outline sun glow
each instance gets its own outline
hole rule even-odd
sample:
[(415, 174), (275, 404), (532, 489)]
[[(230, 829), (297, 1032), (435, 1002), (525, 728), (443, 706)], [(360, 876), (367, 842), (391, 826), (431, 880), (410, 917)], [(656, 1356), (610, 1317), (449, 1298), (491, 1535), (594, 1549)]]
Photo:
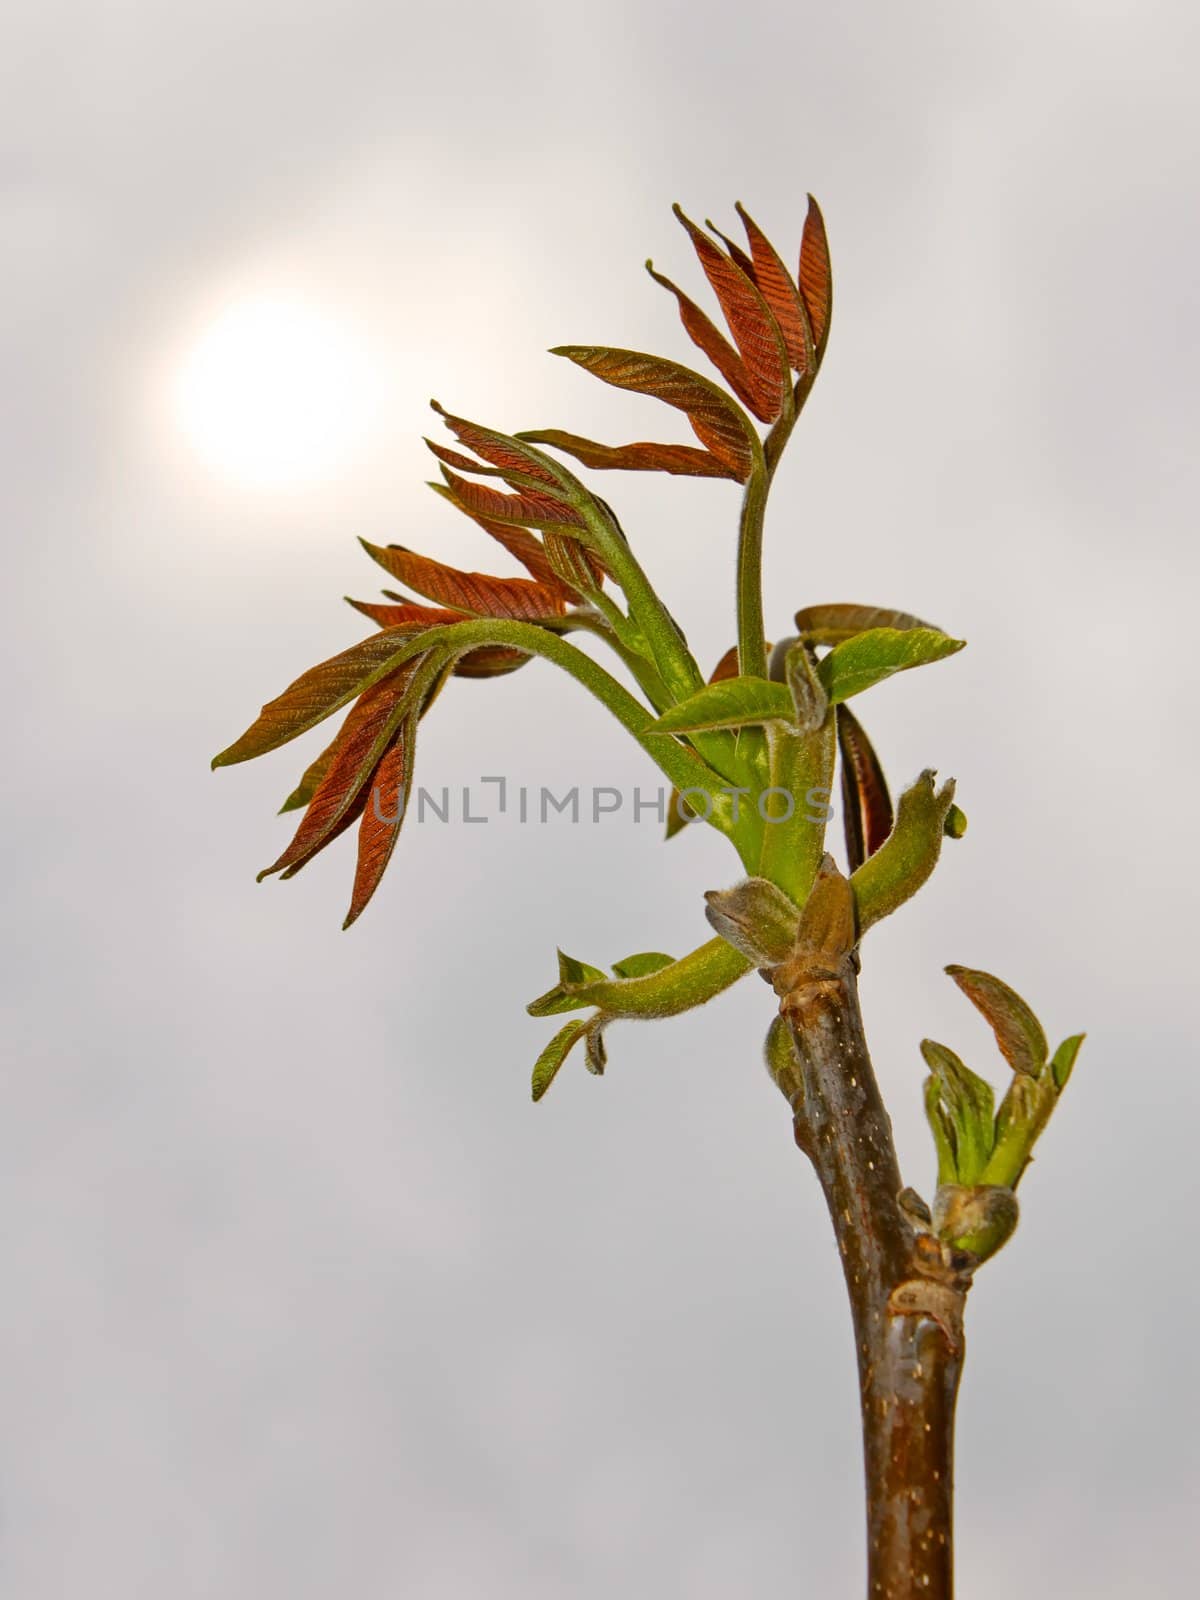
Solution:
[(262, 489), (297, 489), (329, 477), (366, 442), (376, 421), (381, 401), (380, 384), (365, 350), (342, 324), (302, 301), (263, 297), (234, 301), (204, 328), (182, 361), (175, 380), (175, 410), (178, 423), (193, 451), (210, 469), (244, 486)]

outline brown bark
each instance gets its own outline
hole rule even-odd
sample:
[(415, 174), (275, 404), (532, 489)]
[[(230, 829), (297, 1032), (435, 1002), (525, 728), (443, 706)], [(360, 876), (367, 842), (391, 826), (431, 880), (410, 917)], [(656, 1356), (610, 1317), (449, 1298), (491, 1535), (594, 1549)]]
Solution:
[(865, 1041), (857, 992), (857, 959), (829, 919), (829, 899), (843, 892), (826, 879), (823, 928), (803, 928), (795, 956), (773, 973), (783, 1016), (790, 1026), (799, 1069), (794, 1102), (796, 1141), (811, 1159), (825, 1194), (841, 1256), (852, 1311), (860, 1384), (867, 1502), (868, 1600), (949, 1600), (953, 1592), (952, 1512), (954, 1411), (963, 1355), (962, 1310), (969, 1279), (969, 1261), (940, 1245), (905, 1205), (890, 1121), (882, 1102)]

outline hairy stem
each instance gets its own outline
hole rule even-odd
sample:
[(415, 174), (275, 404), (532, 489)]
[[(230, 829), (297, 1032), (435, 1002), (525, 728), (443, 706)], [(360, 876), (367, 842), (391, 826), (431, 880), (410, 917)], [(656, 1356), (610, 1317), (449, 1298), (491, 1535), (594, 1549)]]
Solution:
[(767, 670), (761, 572), (764, 519), (770, 480), (766, 465), (761, 460), (756, 463), (746, 484), (741, 515), (738, 540), (737, 609), (739, 673), (743, 676), (765, 677)]
[(811, 1160), (824, 1191), (842, 1261), (855, 1334), (862, 1414), (868, 1535), (868, 1600), (950, 1600), (953, 1591), (952, 1514), (954, 1411), (963, 1353), (962, 1310), (969, 1279), (966, 1260), (952, 1258), (931, 1236), (916, 1229), (900, 1204), (901, 1181), (891, 1129), (866, 1046), (858, 1000), (855, 956), (848, 954), (822, 968), (810, 962), (776, 969), (782, 1012), (791, 1029), (804, 1092), (794, 1105), (796, 1141)]
[(737, 590), (739, 671), (742, 676), (767, 676), (767, 662), (762, 587), (762, 552), (766, 505), (774, 474), (816, 375), (815, 363), (808, 377), (798, 380), (788, 403), (763, 442), (761, 452), (746, 483), (740, 520), (737, 562)]
[(578, 507), (599, 552), (626, 598), (630, 616), (644, 637), (658, 672), (676, 700), (683, 700), (702, 685), (703, 678), (678, 625), (653, 587), (622, 532), (614, 514), (606, 507), (604, 513), (590, 496)]

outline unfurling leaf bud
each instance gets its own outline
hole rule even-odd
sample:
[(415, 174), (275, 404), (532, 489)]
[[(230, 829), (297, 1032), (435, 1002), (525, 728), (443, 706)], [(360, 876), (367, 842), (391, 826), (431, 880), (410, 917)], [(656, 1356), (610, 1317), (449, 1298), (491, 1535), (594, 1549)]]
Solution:
[(1007, 985), (989, 973), (951, 965), (945, 969), (991, 1025), (1000, 1048), (1013, 1072), (1013, 1080), (995, 1112), (992, 1087), (967, 1069), (953, 1052), (926, 1039), (920, 1047), (932, 1074), (926, 1085), (926, 1111), (937, 1149), (939, 1184), (946, 1188), (1015, 1190), (1031, 1159), (1033, 1147), (1047, 1123), (1070, 1076), (1085, 1035), (1068, 1036), (1049, 1059), (1045, 1033), (1030, 1007)]
[(766, 1066), (773, 1080), (788, 1102), (795, 1114), (799, 1114), (803, 1106), (804, 1094), (802, 1071), (796, 1055), (791, 1028), (782, 1016), (776, 1016), (772, 1021), (765, 1040), (764, 1055)]
[(791, 954), (800, 917), (800, 911), (777, 886), (766, 879), (753, 877), (723, 891), (709, 891), (705, 894), (707, 919), (717, 933), (729, 944), (760, 968), (775, 967)]
[(922, 1229), (929, 1229), (932, 1225), (932, 1215), (929, 1205), (917, 1191), (910, 1187), (905, 1187), (898, 1196), (898, 1202), (901, 1210), (914, 1225)]
[(814, 732), (820, 728), (828, 711), (828, 696), (817, 674), (815, 658), (810, 650), (802, 643), (797, 642), (786, 653), (784, 666), (786, 682), (791, 692), (796, 711), (796, 726), (801, 733)]
[(1052, 1082), (1017, 1073), (997, 1112), (995, 1144), (983, 1175), (985, 1181), (1015, 1187), (1029, 1162), (1033, 1145), (1047, 1122), (1056, 1102), (1056, 1093)]
[(948, 1127), (954, 1153), (954, 1172), (957, 1183), (971, 1185), (979, 1182), (992, 1152), (994, 1140), (994, 1093), (990, 1084), (970, 1070), (951, 1049), (927, 1038), (920, 1044), (921, 1051), (932, 1075), (944, 1113), (943, 1126)]
[(948, 780), (939, 791), (934, 788), (934, 771), (928, 768), (899, 798), (894, 826), (884, 843), (852, 875), (860, 937), (872, 925), (895, 910), (917, 892), (933, 872), (940, 853), (946, 819), (951, 807), (955, 790), (954, 780)]
[(1016, 1196), (1010, 1188), (991, 1184), (979, 1184), (970, 1186), (950, 1185), (940, 1186), (935, 1196), (932, 1217), (934, 1230), (940, 1240), (957, 1250), (968, 1252), (981, 1262), (993, 1255), (1011, 1238), (1019, 1220), (1019, 1206)]
[(946, 814), (943, 825), (943, 831), (946, 837), (957, 840), (962, 838), (966, 833), (968, 825), (968, 819), (965, 813), (956, 805), (951, 805)]

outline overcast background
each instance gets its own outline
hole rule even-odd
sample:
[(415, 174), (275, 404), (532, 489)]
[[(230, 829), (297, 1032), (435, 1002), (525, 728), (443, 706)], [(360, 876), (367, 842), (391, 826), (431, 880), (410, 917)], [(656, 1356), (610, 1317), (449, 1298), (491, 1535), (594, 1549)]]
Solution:
[[(1196, 1583), (1194, 904), (1198, 31), (1185, 3), (664, 5), (50, 4), (9, 11), (1, 54), (6, 733), (0, 1590), (14, 1600), (385, 1597), (851, 1595), (862, 1591), (858, 1425), (848, 1316), (822, 1199), (758, 1058), (771, 998), (754, 980), (684, 1020), (613, 1030), (604, 1080), (573, 1062), (536, 1109), (527, 1076), (550, 1028), (522, 1010), (551, 981), (556, 943), (594, 963), (704, 939), (701, 892), (738, 875), (720, 839), (697, 829), (665, 847), (654, 823), (411, 828), (368, 915), (343, 935), (353, 850), (344, 840), (291, 884), (253, 882), (288, 836), (273, 814), (313, 743), (213, 776), (207, 763), (297, 671), (363, 635), (339, 597), (379, 588), (355, 534), (507, 572), (488, 541), (424, 490), (428, 396), (505, 428), (558, 425), (610, 440), (685, 435), (670, 412), (604, 387), (542, 352), (560, 341), (613, 342), (691, 358), (671, 304), (643, 275), (644, 257), (699, 292), (671, 201), (729, 226), (739, 197), (792, 257), (810, 188), (826, 209), (838, 283), (830, 356), (779, 480), (768, 529), (768, 629), (777, 636), (798, 604), (838, 598), (909, 607), (971, 641), (961, 657), (873, 692), (869, 723), (897, 788), (928, 764), (956, 777), (971, 829), (918, 900), (865, 944), (864, 1005), (908, 1180), (929, 1191), (933, 1152), (919, 1112), (922, 1035), (940, 1037), (999, 1079), (989, 1034), (939, 969), (949, 960), (991, 968), (1027, 994), (1053, 1036), (1090, 1031), (1069, 1095), (1023, 1188), (1022, 1230), (973, 1292), (959, 1443), (959, 1567), (964, 1596), (1186, 1596)], [(355, 333), (383, 388), (373, 428), (321, 482), (253, 490), (197, 459), (171, 410), (172, 376), (217, 306), (244, 293), (298, 295)], [(653, 784), (655, 771), (571, 685), (537, 665), (501, 682), (453, 684), (424, 728), (420, 778), (439, 787), (502, 771), (527, 784)], [(732, 641), (733, 485), (598, 478), (707, 665)]]

